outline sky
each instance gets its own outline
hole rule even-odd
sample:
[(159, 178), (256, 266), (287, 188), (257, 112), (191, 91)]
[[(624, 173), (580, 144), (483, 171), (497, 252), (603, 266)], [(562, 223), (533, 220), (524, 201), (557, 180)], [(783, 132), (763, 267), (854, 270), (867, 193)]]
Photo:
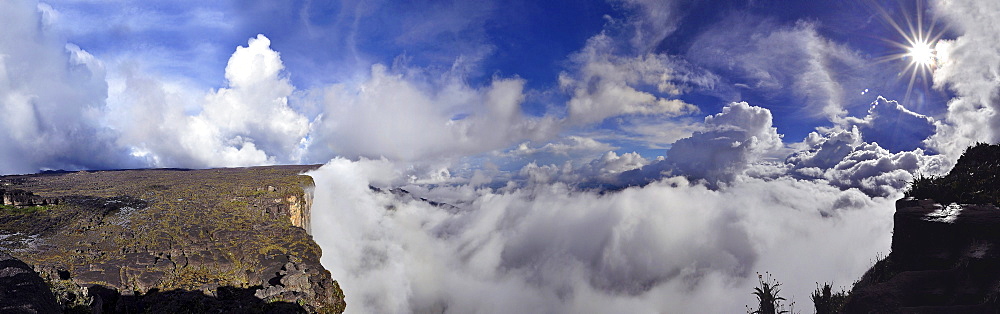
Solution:
[(0, 129), (0, 174), (157, 167), (202, 168), (286, 164), (319, 164), (313, 234), (326, 253), (323, 263), (346, 290), (349, 312), (604, 312), (627, 308), (638, 312), (743, 311), (758, 272), (771, 271), (801, 308), (818, 281), (847, 287), (890, 247), (893, 204), (914, 177), (945, 174), (970, 143), (1000, 143), (1000, 26), (1000, 3), (988, 0), (710, 1), (667, 0), (521, 1), (154, 1), (11, 0), (0, 9)]

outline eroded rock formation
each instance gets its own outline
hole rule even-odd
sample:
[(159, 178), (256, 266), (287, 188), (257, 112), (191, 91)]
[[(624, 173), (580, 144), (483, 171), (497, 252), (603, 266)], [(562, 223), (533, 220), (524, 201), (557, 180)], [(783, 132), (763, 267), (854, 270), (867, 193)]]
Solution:
[[(139, 170), (82, 172), (9, 177), (0, 177), (1, 182), (16, 182), (5, 187), (25, 191), (37, 199), (62, 201), (41, 203), (27, 210), (6, 210), (0, 213), (0, 251), (6, 251), (32, 265), (50, 285), (63, 308), (109, 313), (129, 313), (166, 308), (211, 312), (220, 309), (241, 312), (342, 312), (345, 306), (343, 293), (328, 271), (319, 264), (321, 250), (308, 233), (313, 179), (298, 174), (317, 166), (279, 166), (226, 169), (192, 170)], [(196, 308), (184, 309), (185, 303)]]
[(2, 199), (2, 205), (9, 206), (37, 206), (54, 205), (59, 203), (59, 198), (47, 198), (39, 196), (27, 191), (16, 189), (0, 189), (0, 199)]

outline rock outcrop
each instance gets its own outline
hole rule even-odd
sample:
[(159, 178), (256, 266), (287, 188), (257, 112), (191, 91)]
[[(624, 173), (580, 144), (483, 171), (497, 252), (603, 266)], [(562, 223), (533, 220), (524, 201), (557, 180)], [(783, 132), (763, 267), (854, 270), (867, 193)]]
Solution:
[(916, 179), (907, 197), (896, 202), (891, 253), (872, 267), (855, 285), (843, 310), (847, 313), (1000, 313), (1000, 258), (1000, 209), (996, 206), (1000, 193), (1000, 146), (992, 145), (978, 145), (967, 150), (951, 172), (945, 177)]
[(8, 189), (0, 189), (0, 199), (2, 199), (2, 205), (9, 206), (39, 206), (54, 205), (59, 203), (59, 198), (47, 198), (39, 196), (27, 191), (16, 189), (6, 190)]
[(60, 306), (44, 281), (30, 266), (4, 252), (0, 252), (0, 313), (60, 313)]
[(869, 270), (854, 288), (844, 310), (849, 313), (997, 313), (1000, 309), (1000, 271), (1000, 229), (1000, 209), (993, 205), (955, 204), (943, 205), (928, 199), (919, 200), (909, 198), (898, 201), (891, 253)]
[(26, 209), (0, 210), (0, 249), (32, 265), (49, 284), (63, 309), (113, 313), (129, 313), (172, 308), (190, 312), (307, 312), (340, 313), (345, 307), (343, 292), (320, 262), (321, 250), (308, 233), (313, 182), (311, 178), (298, 174), (318, 166), (277, 166), (227, 169), (191, 170), (170, 169), (82, 172), (0, 177), (6, 189), (24, 191), (40, 199), (60, 201), (46, 202)]

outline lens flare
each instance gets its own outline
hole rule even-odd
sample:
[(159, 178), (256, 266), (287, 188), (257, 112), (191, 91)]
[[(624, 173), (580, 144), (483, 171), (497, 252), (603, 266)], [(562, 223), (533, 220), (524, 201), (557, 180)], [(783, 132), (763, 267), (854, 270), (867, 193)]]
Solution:
[[(925, 23), (923, 16), (924, 12), (921, 1), (916, 1), (915, 18), (911, 18), (909, 14), (904, 14), (902, 24), (883, 8), (876, 5), (885, 20), (897, 33), (902, 40), (882, 39), (898, 49), (896, 53), (881, 58), (876, 62), (895, 62), (902, 61), (907, 62), (903, 69), (899, 74), (900, 79), (909, 76), (904, 103), (908, 103), (915, 81), (921, 81), (925, 87), (929, 87), (929, 81), (933, 80), (933, 75), (938, 65), (942, 61), (936, 50), (937, 43), (943, 34), (942, 30), (935, 30), (936, 22)], [(901, 7), (901, 11), (908, 11)]]

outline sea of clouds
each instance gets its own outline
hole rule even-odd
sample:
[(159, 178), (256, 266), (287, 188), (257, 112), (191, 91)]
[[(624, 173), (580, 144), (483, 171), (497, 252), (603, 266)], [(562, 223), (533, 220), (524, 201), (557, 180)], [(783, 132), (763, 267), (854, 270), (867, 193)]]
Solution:
[[(346, 291), (350, 312), (533, 312), (556, 313), (603, 312), (739, 312), (754, 301), (749, 293), (757, 283), (756, 272), (768, 271), (783, 281), (783, 295), (808, 308), (808, 297), (818, 280), (847, 288), (872, 264), (877, 255), (888, 253), (896, 194), (874, 198), (854, 189), (841, 190), (824, 182), (783, 177), (775, 179), (743, 178), (718, 191), (681, 177), (666, 177), (641, 187), (630, 187), (614, 192), (577, 189), (562, 181), (498, 188), (476, 188), (468, 184), (430, 187), (406, 184), (407, 169), (386, 160), (350, 160), (338, 158), (311, 173), (318, 187), (313, 213), (314, 236), (325, 252), (322, 261)], [(396, 194), (370, 189), (370, 185), (400, 187), (411, 194)], [(422, 198), (448, 205), (432, 204)]]
[[(955, 94), (946, 113), (933, 118), (912, 111), (895, 101), (876, 96), (864, 116), (846, 116), (845, 103), (857, 99), (842, 92), (855, 82), (838, 82), (822, 60), (835, 60), (857, 71), (867, 64), (851, 49), (823, 38), (810, 23), (741, 29), (729, 34), (725, 22), (696, 39), (687, 57), (650, 53), (651, 46), (676, 30), (674, 6), (652, 1), (621, 1), (623, 7), (640, 13), (616, 22), (628, 31), (598, 33), (568, 59), (566, 70), (558, 76), (558, 88), (569, 100), (541, 114), (525, 114), (522, 106), (529, 93), (522, 78), (496, 75), (484, 85), (469, 85), (461, 62), (446, 70), (374, 63), (352, 80), (304, 89), (293, 86), (280, 56), (266, 36), (259, 34), (233, 50), (220, 88), (200, 88), (185, 80), (156, 74), (132, 59), (100, 59), (66, 40), (55, 27), (63, 16), (44, 3), (17, 0), (5, 3), (0, 15), (5, 24), (0, 43), (0, 174), (29, 173), (46, 169), (98, 169), (144, 167), (223, 167), (295, 163), (326, 163), (311, 173), (317, 184), (313, 216), (314, 236), (325, 252), (322, 261), (346, 291), (349, 313), (443, 312), (740, 312), (755, 301), (749, 293), (764, 270), (782, 282), (782, 295), (796, 302), (796, 309), (809, 308), (808, 296), (820, 281), (847, 288), (881, 255), (889, 253), (893, 205), (914, 176), (946, 173), (969, 143), (1000, 141), (1000, 87), (999, 4), (994, 1), (934, 1), (931, 10), (960, 35), (940, 42), (933, 87)], [(831, 122), (802, 139), (786, 139), (774, 125), (771, 111), (760, 104), (733, 102), (712, 113), (674, 97), (723, 84), (710, 63), (696, 56), (715, 51), (745, 61), (732, 70), (764, 89), (791, 88), (811, 110)], [(655, 117), (633, 127), (636, 137), (670, 147), (661, 157), (615, 152), (616, 147), (583, 129), (612, 117)], [(722, 52), (722, 39), (744, 32), (767, 34), (754, 44)], [(802, 62), (795, 72), (769, 55), (773, 46), (785, 47), (785, 56)], [(705, 119), (670, 120), (687, 114)], [(666, 126), (677, 132), (649, 131)]]
[[(825, 137), (815, 133), (812, 145), (781, 162), (766, 162), (763, 157), (783, 151), (783, 146), (767, 109), (737, 102), (706, 118), (702, 130), (674, 144), (664, 160), (616, 162), (627, 157), (609, 153), (587, 162), (540, 166), (532, 162), (514, 173), (486, 175), (479, 171), (477, 179), (424, 174), (418, 169), (386, 159), (335, 159), (311, 173), (319, 188), (314, 207), (315, 238), (327, 253), (322, 260), (348, 292), (351, 306), (360, 312), (536, 312), (559, 313), (625, 311), (654, 312), (661, 310), (724, 312), (742, 311), (752, 301), (748, 294), (757, 283), (756, 272), (769, 272), (784, 281), (783, 295), (805, 303), (819, 281), (848, 287), (880, 256), (888, 253), (895, 201), (914, 174), (934, 172), (941, 155), (925, 156), (921, 150), (894, 153), (859, 139), (857, 126), (848, 131), (832, 131)], [(881, 98), (872, 111), (884, 104)]]

